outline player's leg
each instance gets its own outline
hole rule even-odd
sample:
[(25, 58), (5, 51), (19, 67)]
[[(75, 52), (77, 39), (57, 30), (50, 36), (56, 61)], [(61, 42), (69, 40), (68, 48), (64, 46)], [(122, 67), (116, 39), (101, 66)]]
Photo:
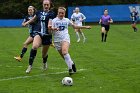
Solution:
[(83, 38), (83, 43), (85, 43), (86, 38), (84, 34), (80, 28), (79, 31), (79, 32)]
[(105, 27), (101, 27), (101, 35), (102, 41), (101, 39), (102, 43), (104, 41), (105, 31)]
[(37, 53), (37, 49), (41, 46), (42, 40), (40, 36), (38, 35), (37, 34), (34, 38), (32, 48), (30, 52), (29, 63), (29, 65), (26, 71), (26, 73), (30, 73), (30, 72), (32, 68), (33, 62), (35, 58)]
[(132, 27), (134, 30), (135, 33), (137, 31), (136, 24), (137, 23), (133, 22)]
[(42, 53), (43, 65), (43, 70), (47, 70), (47, 64), (48, 54), (49, 46), (51, 45), (44, 45), (42, 48)]
[(73, 71), (76, 72), (76, 69), (75, 65), (72, 60), (69, 53), (68, 54), (69, 48), (70, 43), (66, 41), (63, 41), (61, 47), (62, 45), (62, 54), (67, 65), (69, 70), (69, 72), (70, 76), (73, 72)]
[(20, 54), (20, 56), (14, 57), (16, 60), (21, 61), (21, 60), (26, 52), (27, 50), (28, 45), (32, 43), (33, 41), (33, 37), (29, 36), (25, 42), (24, 42), (22, 50)]
[(106, 42), (109, 29), (111, 28), (109, 27), (111, 26), (107, 25), (105, 27), (105, 35), (104, 42)]
[(77, 38), (77, 42), (80, 42), (80, 38), (79, 34), (78, 29), (75, 29), (76, 36)]

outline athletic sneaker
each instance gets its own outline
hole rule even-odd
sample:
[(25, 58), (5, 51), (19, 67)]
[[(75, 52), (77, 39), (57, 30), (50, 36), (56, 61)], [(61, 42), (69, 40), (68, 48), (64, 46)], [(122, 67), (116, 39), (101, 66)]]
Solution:
[(32, 68), (32, 67), (33, 66), (29, 65), (26, 71), (27, 74), (31, 72)]
[(80, 41), (80, 37), (77, 41), (78, 44)]
[(72, 69), (69, 69), (69, 75), (75, 74), (74, 73)]
[(75, 64), (72, 65), (72, 69), (75, 73), (77, 71), (76, 68)]
[(86, 38), (84, 38), (83, 41), (84, 44), (86, 42)]
[(43, 63), (43, 70), (47, 70), (47, 63)]
[(20, 62), (22, 59), (20, 56), (14, 57), (16, 60)]

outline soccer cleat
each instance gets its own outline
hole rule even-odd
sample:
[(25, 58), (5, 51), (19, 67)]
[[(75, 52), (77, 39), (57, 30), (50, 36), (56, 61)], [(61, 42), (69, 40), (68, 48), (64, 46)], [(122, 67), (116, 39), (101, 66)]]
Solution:
[(43, 70), (47, 70), (47, 66), (48, 68), (47, 64), (48, 63), (43, 63)]
[(80, 37), (77, 41), (78, 44), (80, 41)]
[(26, 71), (27, 75), (28, 74), (31, 72), (32, 68), (32, 67), (33, 66), (29, 65)]
[(22, 59), (20, 56), (14, 57), (16, 60), (20, 62)]
[(86, 42), (86, 38), (84, 38), (83, 41), (84, 44)]
[(74, 73), (72, 69), (69, 69), (69, 75), (75, 74)]
[(77, 71), (76, 68), (75, 64), (72, 64), (72, 69), (75, 73)]
[(51, 43), (53, 44), (50, 44), (51, 47), (55, 48), (54, 42)]

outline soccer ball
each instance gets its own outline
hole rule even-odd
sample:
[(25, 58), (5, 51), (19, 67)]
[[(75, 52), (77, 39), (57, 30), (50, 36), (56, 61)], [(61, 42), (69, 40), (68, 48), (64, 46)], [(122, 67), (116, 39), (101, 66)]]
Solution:
[(70, 77), (64, 77), (62, 80), (62, 84), (68, 86), (72, 86), (73, 84), (73, 79)]

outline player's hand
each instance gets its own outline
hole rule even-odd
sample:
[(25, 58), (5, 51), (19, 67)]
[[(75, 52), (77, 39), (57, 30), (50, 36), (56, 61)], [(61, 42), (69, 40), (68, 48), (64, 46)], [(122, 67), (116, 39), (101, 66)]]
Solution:
[(30, 23), (26, 22), (22, 24), (22, 26), (26, 26)]
[(54, 31), (59, 31), (59, 28), (53, 28)]
[(86, 29), (91, 29), (91, 26), (86, 26)]

